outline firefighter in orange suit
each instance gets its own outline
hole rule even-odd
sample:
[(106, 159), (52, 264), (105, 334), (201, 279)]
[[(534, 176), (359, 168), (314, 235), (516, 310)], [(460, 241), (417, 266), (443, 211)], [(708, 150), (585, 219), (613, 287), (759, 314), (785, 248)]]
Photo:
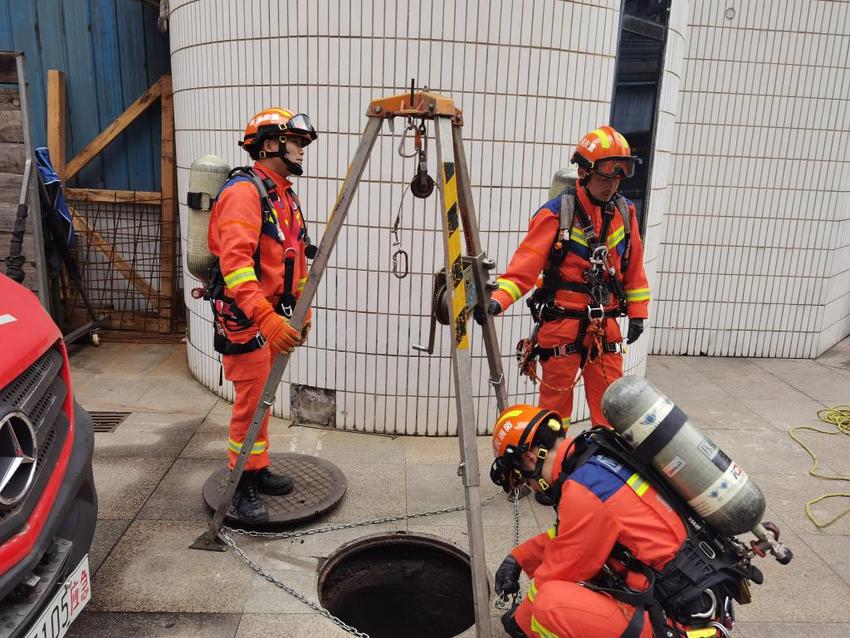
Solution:
[[(519, 576), (523, 570), (531, 580), (527, 596), (503, 616), (504, 629), (513, 637), (568, 638), (652, 638), (653, 630), (649, 613), (636, 613), (635, 607), (614, 598), (608, 582), (600, 579), (607, 571), (636, 592), (648, 589), (643, 572), (627, 570), (617, 559), (621, 547), (643, 565), (659, 571), (676, 556), (687, 537), (687, 530), (679, 516), (654, 488), (631, 469), (600, 453), (582, 458), (566, 435), (558, 413), (524, 404), (508, 407), (498, 418), (493, 435), (494, 462), (490, 478), (509, 492), (524, 483), (537, 492), (546, 489), (555, 503), (557, 517), (555, 526), (515, 547), (495, 573), (495, 590), (501, 597), (519, 592)], [(687, 632), (687, 636), (717, 636), (716, 631)], [(656, 616), (657, 627), (667, 621)]]
[[(289, 318), (308, 277), (306, 254), (310, 244), (298, 197), (293, 190), (290, 178), (302, 174), (305, 148), (318, 137), (307, 116), (281, 108), (269, 108), (258, 113), (248, 122), (243, 140), (239, 142), (255, 162), (250, 168), (236, 169), (223, 187), (212, 209), (209, 226), (209, 248), (218, 258), (218, 294), (214, 294), (215, 348), (222, 356), (224, 374), (235, 386), (235, 398), (227, 445), (230, 469), (234, 466), (261, 396), (275, 356), (280, 352), (290, 353), (306, 339), (311, 323), (309, 314), (301, 335), (290, 325)], [(258, 494), (283, 495), (293, 490), (293, 479), (269, 471), (268, 413), (249, 455), (232, 504), (240, 520), (259, 524), (268, 519), (267, 507)]]
[(543, 281), (531, 298), (532, 313), (536, 321), (534, 340), (526, 340), (527, 358), (541, 361), (543, 373), (540, 390), (539, 405), (556, 411), (564, 417), (564, 426), (569, 425), (573, 404), (573, 387), (581, 367), (592, 424), (609, 426), (601, 410), (601, 397), (608, 385), (622, 375), (621, 334), (615, 317), (629, 315), (627, 343), (631, 344), (641, 335), (648, 312), (650, 292), (643, 264), (643, 249), (633, 204), (617, 192), (621, 179), (632, 176), (638, 159), (632, 156), (626, 139), (610, 126), (603, 126), (582, 137), (572, 157), (572, 162), (578, 164), (578, 188), (544, 204), (531, 219), (527, 233), (501, 276), (487, 308), (489, 314), (500, 314), (532, 289), (542, 273)]

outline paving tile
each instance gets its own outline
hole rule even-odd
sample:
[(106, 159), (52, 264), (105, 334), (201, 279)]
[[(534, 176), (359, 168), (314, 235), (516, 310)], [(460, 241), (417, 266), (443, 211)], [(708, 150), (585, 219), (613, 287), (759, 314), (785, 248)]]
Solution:
[[(459, 437), (405, 437), (404, 441), (405, 449), (405, 459), (407, 464), (436, 464), (457, 463), (460, 458)], [(478, 443), (482, 440), (489, 446), (490, 437), (477, 437)]]
[(190, 545), (204, 530), (204, 526), (194, 522), (136, 521), (129, 528), (103, 564), (93, 580), (94, 597), (91, 611), (222, 613), (240, 613), (246, 600), (254, 574), (232, 551), (226, 553), (188, 549)]
[(176, 458), (189, 440), (195, 430), (204, 418), (203, 414), (192, 415), (149, 412), (134, 412), (111, 433), (97, 433), (95, 437), (95, 453), (99, 458), (112, 457), (131, 457)]
[[(315, 613), (312, 609), (302, 602), (259, 575), (255, 575), (246, 601), (243, 607), (243, 613), (282, 614), (291, 614), (306, 615)], [(316, 572), (310, 572), (301, 570), (285, 571), (270, 570), (268, 574), (301, 594), (318, 605), (317, 584), (318, 580)]]
[(89, 551), (89, 561), (91, 573), (95, 574), (104, 560), (115, 545), (119, 540), (130, 523), (130, 520), (106, 520), (102, 519), (97, 521), (95, 532), (91, 547)]
[(173, 462), (169, 459), (157, 459), (133, 457), (129, 458), (108, 457), (100, 458), (96, 456), (93, 462), (95, 484), (98, 495), (98, 518), (103, 519), (132, 519), (145, 502)]
[(808, 396), (826, 405), (835, 405), (847, 402), (848, 390), (850, 386), (850, 371), (824, 366), (813, 360), (801, 359), (760, 359), (756, 361), (758, 366), (784, 380)]
[(345, 474), (348, 484), (347, 492), (340, 504), (332, 511), (316, 522), (351, 522), (404, 513), (406, 508), (405, 479), (405, 468), (404, 464), (348, 463), (335, 463)]
[(839, 623), (811, 622), (739, 622), (736, 626), (736, 633), (743, 638), (847, 638), (850, 634), (850, 622)]
[(236, 634), (236, 638), (269, 638), (269, 636), (284, 636), (288, 638), (350, 638), (351, 634), (344, 631), (325, 618), (316, 614), (251, 614), (247, 613), (243, 615)]
[(235, 635), (240, 619), (240, 614), (207, 613), (203, 614), (95, 612), (84, 611), (72, 626), (68, 634), (68, 638), (110, 638), (134, 636), (140, 638), (231, 638)]
[(753, 603), (740, 606), (736, 607), (739, 621), (801, 622), (847, 622), (846, 601), (850, 595), (850, 588), (800, 537), (783, 531), (782, 539), (795, 554), (790, 564), (782, 566), (770, 557), (757, 561), (757, 565), (764, 574), (764, 584), (752, 586)]
[[(224, 458), (226, 441), (228, 434), (231, 405), (224, 403), (228, 408), (227, 413), (209, 414), (199, 426), (181, 456), (193, 458)], [(271, 417), (269, 427), (270, 444), (272, 452), (284, 452), (316, 455), (317, 441), (323, 433), (313, 428), (292, 425), (290, 420)]]
[[(457, 465), (422, 464), (407, 467), (407, 498), (410, 511), (428, 511), (465, 504), (465, 495), (461, 480), (457, 475)], [(481, 485), (479, 491), (482, 499), (495, 495), (482, 509), (483, 526), (513, 526), (513, 506), (504, 496), (502, 490), (491, 484), (485, 484)], [(466, 511), (459, 511), (435, 516), (428, 518), (434, 525), (466, 525)], [(521, 520), (534, 520), (530, 507), (524, 499), (520, 503), (520, 512)]]
[[(850, 535), (834, 536), (805, 534), (800, 536), (803, 542), (817, 554), (823, 561), (829, 565), (836, 574), (844, 580), (846, 584), (850, 587)], [(850, 614), (847, 619), (850, 621)]]
[(72, 370), (72, 381), (73, 391), (78, 402), (88, 410), (143, 411), (156, 408), (139, 400), (146, 391), (146, 387), (137, 379), (107, 375), (80, 373)]
[(355, 463), (373, 463), (379, 460), (383, 463), (404, 464), (406, 458), (405, 454), (406, 438), (411, 438), (397, 436), (393, 437), (352, 432), (338, 431), (309, 428), (297, 428), (318, 433), (314, 454), (331, 462), (344, 461)]
[(209, 519), (210, 513), (203, 499), (202, 492), (206, 480), (217, 470), (225, 466), (225, 459), (195, 459), (179, 458), (174, 463), (145, 504), (137, 516), (141, 519), (154, 520), (170, 520), (205, 521)]
[(207, 413), (217, 404), (218, 399), (215, 395), (193, 378), (188, 372), (178, 377), (147, 377), (139, 380), (145, 386), (145, 391), (138, 400), (140, 404), (157, 406), (158, 411), (176, 413)]
[[(835, 425), (818, 421), (818, 422), (793, 431), (794, 437), (807, 446), (815, 456), (818, 463), (817, 473), (829, 476), (839, 476), (850, 477), (850, 436), (840, 433)], [(806, 451), (801, 444), (791, 439), (790, 430), (784, 434), (793, 444), (796, 455), (805, 460), (805, 470), (807, 474), (816, 461)], [(832, 484), (836, 488), (830, 491), (846, 491), (850, 484), (837, 482)]]
[(104, 342), (99, 348), (85, 347), (75, 347), (70, 349), (70, 362), (73, 370), (92, 374), (116, 375), (125, 377), (147, 375), (158, 368), (163, 362), (181, 354), (185, 365), (186, 355), (185, 345), (171, 344), (141, 344)]
[[(805, 503), (827, 493), (837, 491), (835, 482), (825, 481), (803, 474), (796, 474), (760, 473), (763, 469), (771, 473), (771, 468), (754, 468), (754, 471), (747, 470), (762, 491), (770, 509), (783, 519), (786, 528), (781, 531), (799, 534), (850, 535), (850, 516), (846, 516), (832, 525), (819, 531), (806, 515)], [(834, 498), (813, 505), (814, 514), (817, 520), (824, 522), (838, 515), (848, 507), (848, 499)]]

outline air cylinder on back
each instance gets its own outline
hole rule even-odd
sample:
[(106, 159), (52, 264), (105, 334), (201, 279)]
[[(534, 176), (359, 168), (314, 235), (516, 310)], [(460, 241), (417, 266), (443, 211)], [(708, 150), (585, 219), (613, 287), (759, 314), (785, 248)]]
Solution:
[(627, 376), (617, 380), (606, 390), (602, 402), (603, 413), (615, 429), (634, 450), (634, 455), (641, 463), (653, 466), (673, 489), (712, 527), (723, 534), (734, 535), (752, 530), (760, 524), (765, 508), (765, 500), (759, 488), (736, 463), (731, 460), (714, 442), (688, 421), (687, 415), (646, 379), (634, 376)]
[(187, 249), (187, 265), (189, 272), (201, 282), (206, 282), (210, 275), (210, 270), (216, 260), (208, 248), (208, 229), (211, 207), (230, 171), (228, 164), (221, 158), (215, 155), (204, 155), (193, 162), (190, 169), (187, 202), (189, 207)]

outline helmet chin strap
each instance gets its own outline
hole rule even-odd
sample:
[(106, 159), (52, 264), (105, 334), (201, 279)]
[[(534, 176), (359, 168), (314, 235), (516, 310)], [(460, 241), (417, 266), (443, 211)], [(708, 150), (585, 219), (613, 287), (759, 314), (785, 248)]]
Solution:
[(285, 153), (283, 154), (278, 152), (277, 154), (282, 160), (287, 167), (291, 174), (297, 176), (301, 176), (303, 173), (303, 168), (300, 164), (293, 162), (287, 158)]
[(588, 187), (588, 182), (590, 178), (589, 172), (586, 177), (580, 180), (580, 184), (584, 189), (588, 197), (593, 204), (597, 206), (603, 207), (611, 201), (613, 200), (613, 197), (606, 201), (601, 200), (595, 197), (591, 192)]

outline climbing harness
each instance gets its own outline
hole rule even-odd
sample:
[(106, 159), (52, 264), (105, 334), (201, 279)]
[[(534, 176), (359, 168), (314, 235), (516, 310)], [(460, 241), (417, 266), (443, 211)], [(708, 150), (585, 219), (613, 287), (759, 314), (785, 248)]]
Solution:
[[(810, 426), (795, 426), (789, 432), (789, 436), (802, 447), (811, 457), (813, 464), (809, 471), (809, 475), (826, 480), (850, 481), (850, 476), (821, 474), (817, 472), (820, 461), (814, 451), (797, 436), (796, 432), (804, 430), (830, 435), (842, 434), (850, 436), (850, 406), (843, 405), (819, 411), (817, 415), (822, 422), (834, 425), (836, 429), (832, 431), (824, 430)], [(812, 510), (813, 505), (831, 498), (850, 498), (850, 492), (832, 492), (820, 496), (807, 502), (805, 506), (806, 514), (815, 526), (820, 529), (826, 528), (850, 513), (850, 507), (826, 522), (821, 522), (816, 519)]]

